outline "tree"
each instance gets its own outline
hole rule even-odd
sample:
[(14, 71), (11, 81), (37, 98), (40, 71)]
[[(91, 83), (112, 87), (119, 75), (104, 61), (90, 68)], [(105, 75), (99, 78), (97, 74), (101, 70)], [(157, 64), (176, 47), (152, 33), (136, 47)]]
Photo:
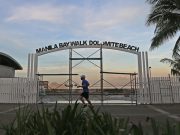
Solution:
[[(154, 32), (155, 36), (153, 37), (150, 49), (152, 50), (162, 45), (164, 42), (165, 41), (175, 36), (180, 30), (180, 0), (148, 0), (146, 1), (152, 5), (152, 9), (151, 12), (148, 17), (147, 21), (147, 25), (155, 25), (155, 30)], [(173, 57), (174, 57), (179, 54), (178, 53), (180, 50), (180, 36), (178, 36), (178, 38), (174, 46), (173, 51)]]
[(180, 56), (179, 58), (180, 55), (178, 54), (176, 55), (175, 56), (173, 59), (165, 58), (160, 60), (160, 62), (166, 63), (170, 64), (171, 70), (171, 74), (174, 75), (180, 76)]

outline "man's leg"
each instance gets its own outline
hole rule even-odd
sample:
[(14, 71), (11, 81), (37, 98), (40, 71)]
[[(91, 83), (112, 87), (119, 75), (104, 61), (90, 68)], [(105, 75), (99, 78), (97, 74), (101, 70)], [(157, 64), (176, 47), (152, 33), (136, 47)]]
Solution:
[(84, 105), (85, 103), (83, 97), (84, 96), (80, 96), (80, 100), (81, 100)]
[(89, 99), (89, 93), (86, 93), (85, 96), (85, 98), (88, 103), (92, 108), (93, 106), (90, 100)]
[(89, 103), (92, 108), (93, 106), (90, 100), (88, 99), (86, 99), (88, 103)]

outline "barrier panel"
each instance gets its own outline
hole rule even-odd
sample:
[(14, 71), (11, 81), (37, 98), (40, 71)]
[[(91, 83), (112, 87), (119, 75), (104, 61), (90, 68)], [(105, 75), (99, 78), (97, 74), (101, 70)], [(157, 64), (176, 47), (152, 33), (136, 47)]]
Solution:
[[(167, 104), (180, 103), (180, 77), (175, 77), (152, 77), (145, 83), (143, 83), (143, 90), (137, 89), (137, 91), (138, 104)], [(36, 79), (30, 78), (0, 78), (0, 103), (37, 103), (37, 102), (39, 98), (39, 90), (38, 92), (39, 87), (38, 82)]]
[(149, 82), (147, 82), (143, 84), (143, 89), (138, 93), (139, 101), (137, 102), (144, 104), (165, 104), (180, 103), (180, 78), (179, 76), (175, 76), (173, 77), (153, 77), (149, 78)]
[(37, 80), (30, 78), (0, 78), (0, 103), (36, 103), (37, 101), (37, 91), (38, 85)]

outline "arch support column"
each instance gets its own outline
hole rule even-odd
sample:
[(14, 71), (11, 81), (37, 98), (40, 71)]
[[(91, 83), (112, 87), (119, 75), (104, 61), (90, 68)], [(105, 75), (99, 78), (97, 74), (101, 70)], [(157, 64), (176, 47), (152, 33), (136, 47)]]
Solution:
[(148, 68), (149, 70), (148, 63), (148, 53), (146, 52), (139, 52), (138, 57), (138, 70), (139, 86), (139, 90), (137, 94), (138, 96), (138, 102), (141, 103), (145, 104), (150, 103), (151, 103), (151, 95), (150, 86), (149, 79), (149, 75)]
[(139, 89), (137, 92), (138, 97), (137, 98), (138, 102), (141, 103), (143, 99), (142, 94), (143, 96), (143, 79), (142, 66), (142, 55), (140, 51), (137, 56), (138, 56), (138, 75)]
[(35, 80), (36, 76), (38, 67), (38, 58), (37, 54), (30, 54), (32, 53), (28, 54), (28, 61), (27, 74), (27, 78), (34, 78)]

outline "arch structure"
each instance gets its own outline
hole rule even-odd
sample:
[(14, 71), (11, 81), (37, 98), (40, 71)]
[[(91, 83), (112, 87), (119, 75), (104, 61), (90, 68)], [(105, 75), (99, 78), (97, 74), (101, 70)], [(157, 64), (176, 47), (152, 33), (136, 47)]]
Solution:
[[(70, 81), (72, 78), (72, 60), (74, 60), (72, 57), (72, 51), (73, 49), (84, 48), (99, 48), (100, 50), (100, 58), (96, 59), (99, 60), (101, 60), (100, 69), (101, 78), (102, 80), (103, 78), (103, 70), (102, 51), (103, 49), (107, 49), (116, 50), (133, 54), (137, 56), (138, 68), (138, 80), (139, 90), (136, 92), (141, 92), (142, 95), (143, 91), (148, 91), (149, 87), (148, 88), (149, 77), (149, 73), (148, 56), (148, 52), (139, 52), (139, 47), (134, 46), (117, 42), (104, 41), (102, 42), (94, 40), (88, 40), (90, 41), (85, 40), (83, 41), (75, 41), (59, 43), (59, 44), (50, 45), (40, 48), (36, 49), (36, 53), (29, 53), (28, 56), (28, 66), (27, 77), (36, 79), (37, 77), (38, 62), (38, 58), (39, 56), (54, 52), (64, 50), (69, 50), (69, 75)], [(103, 90), (103, 84), (101, 79), (101, 90), (102, 88)], [(141, 102), (140, 100), (142, 100), (140, 96), (136, 99), (139, 100)], [(83, 58), (84, 60), (88, 60), (88, 57), (87, 59)], [(76, 60), (81, 60), (79, 59), (78, 59), (76, 57)]]

